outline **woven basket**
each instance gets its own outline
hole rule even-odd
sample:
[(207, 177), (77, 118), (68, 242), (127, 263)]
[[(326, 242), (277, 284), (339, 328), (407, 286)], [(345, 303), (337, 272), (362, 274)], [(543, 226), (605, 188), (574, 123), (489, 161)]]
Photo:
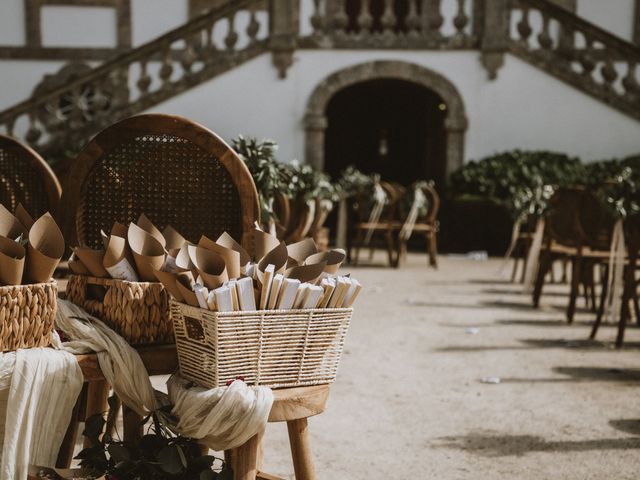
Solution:
[(73, 303), (80, 306), (93, 315), (102, 320), (132, 345), (155, 344), (165, 344), (174, 342), (173, 331), (169, 307), (169, 294), (160, 283), (146, 282), (131, 282), (113, 279), (78, 275), (70, 275), (66, 291), (66, 298)]
[(48, 283), (14, 286), (6, 286), (0, 287), (0, 351), (4, 352), (27, 348), (45, 347), (51, 343), (51, 336), (54, 328), (57, 305), (57, 283), (53, 281)]
[(279, 388), (332, 383), (335, 379), (353, 309), (349, 308), (334, 309), (272, 310), (229, 312), (215, 312), (186, 305), (172, 300), (171, 305), (180, 369), (184, 377), (205, 387), (212, 388), (223, 386), (229, 381), (241, 375), (248, 384)]

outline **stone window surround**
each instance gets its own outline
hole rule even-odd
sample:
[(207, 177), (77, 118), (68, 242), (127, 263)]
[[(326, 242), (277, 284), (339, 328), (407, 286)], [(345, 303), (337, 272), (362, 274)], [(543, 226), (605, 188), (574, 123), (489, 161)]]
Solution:
[(447, 116), (445, 120), (446, 142), (446, 165), (445, 172), (447, 179), (449, 174), (462, 165), (464, 160), (464, 137), (468, 124), (462, 98), (456, 87), (442, 75), (428, 68), (415, 64), (402, 61), (370, 61), (345, 68), (330, 75), (318, 84), (309, 98), (304, 119), (305, 139), (305, 161), (315, 167), (323, 171), (325, 156), (325, 133), (327, 126), (326, 110), (329, 102), (336, 93), (346, 87), (369, 80), (386, 78), (406, 80), (432, 90), (441, 97), (447, 106)]

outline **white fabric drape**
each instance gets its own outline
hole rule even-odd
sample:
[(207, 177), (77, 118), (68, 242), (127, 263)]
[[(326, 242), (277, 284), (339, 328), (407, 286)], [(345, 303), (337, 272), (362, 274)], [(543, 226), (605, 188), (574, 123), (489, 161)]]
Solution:
[(428, 201), (424, 193), (421, 188), (415, 188), (413, 201), (408, 214), (407, 218), (403, 224), (400, 233), (400, 238), (403, 240), (408, 241), (413, 232), (418, 215), (420, 209), (427, 206)]
[(528, 254), (526, 264), (526, 268), (524, 276), (524, 289), (527, 294), (533, 290), (539, 267), (539, 260), (544, 236), (545, 224), (544, 218), (540, 218), (537, 223), (532, 242)]
[(369, 245), (373, 234), (375, 230), (375, 224), (377, 224), (379, 220), (386, 202), (387, 196), (384, 190), (378, 182), (374, 186), (374, 205), (370, 214), (368, 221), (369, 227), (366, 233), (364, 241), (364, 245)]
[(608, 294), (605, 305), (605, 320), (614, 323), (619, 320), (620, 313), (622, 302), (622, 297), (624, 286), (624, 268), (626, 252), (623, 221), (621, 218), (616, 223), (613, 230), (612, 237), (609, 260), (608, 276), (607, 280), (608, 286)]

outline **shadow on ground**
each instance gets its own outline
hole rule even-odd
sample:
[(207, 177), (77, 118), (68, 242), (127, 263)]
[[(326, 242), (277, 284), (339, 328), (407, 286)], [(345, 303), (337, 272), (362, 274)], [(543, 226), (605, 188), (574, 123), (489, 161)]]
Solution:
[(569, 441), (550, 441), (538, 436), (528, 435), (507, 435), (496, 433), (473, 432), (463, 436), (452, 436), (440, 438), (436, 447), (441, 448), (457, 449), (470, 452), (474, 454), (491, 457), (510, 456), (520, 456), (533, 452), (574, 452), (598, 450), (617, 450), (640, 449), (640, 437), (622, 438), (611, 438)]
[(599, 367), (556, 367), (551, 370), (555, 373), (567, 376), (563, 378), (556, 377), (548, 378), (523, 378), (501, 377), (501, 383), (555, 383), (574, 382), (605, 381), (607, 382), (634, 383), (640, 382), (640, 369), (626, 369)]
[[(475, 345), (445, 346), (434, 349), (435, 352), (446, 353), (481, 352), (490, 351), (526, 350), (547, 349), (562, 349), (585, 350), (615, 350), (615, 342), (606, 342), (594, 340), (566, 339), (523, 339), (518, 340), (522, 345), (509, 345), (499, 346)], [(640, 342), (626, 342), (619, 350), (636, 350), (640, 349)]]

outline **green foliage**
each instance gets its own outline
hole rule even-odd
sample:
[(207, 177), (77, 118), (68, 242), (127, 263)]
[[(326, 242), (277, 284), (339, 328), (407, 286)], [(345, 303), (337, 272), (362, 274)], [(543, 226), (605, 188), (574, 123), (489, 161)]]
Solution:
[(474, 195), (494, 200), (506, 207), (514, 218), (521, 218), (528, 214), (539, 214), (543, 212), (551, 195), (556, 187), (581, 183), (583, 178), (583, 167), (579, 159), (559, 153), (540, 151), (525, 151), (515, 150), (494, 155), (475, 162), (471, 162), (459, 169), (450, 176), (450, 193), (455, 196)]
[(373, 195), (374, 185), (380, 182), (380, 175), (376, 173), (370, 174), (366, 174), (359, 170), (354, 166), (350, 164), (342, 173), (336, 185), (336, 187), (339, 193), (344, 196), (362, 196)]
[(287, 180), (287, 188), (290, 198), (301, 198), (305, 200), (316, 198), (333, 202), (338, 201), (339, 198), (337, 192), (328, 175), (315, 169), (309, 165), (294, 161), (287, 164), (282, 164), (281, 168), (284, 176)]
[(142, 424), (152, 421), (148, 431), (136, 445), (127, 443), (114, 439), (107, 433), (102, 434), (106, 423), (102, 415), (96, 415), (88, 418), (83, 435), (90, 440), (91, 446), (81, 451), (76, 458), (80, 460), (80, 465), (97, 476), (104, 475), (110, 480), (233, 480), (233, 473), (222, 460), (210, 455), (202, 455), (196, 440), (174, 435), (166, 425), (171, 425), (170, 406), (152, 413)]

